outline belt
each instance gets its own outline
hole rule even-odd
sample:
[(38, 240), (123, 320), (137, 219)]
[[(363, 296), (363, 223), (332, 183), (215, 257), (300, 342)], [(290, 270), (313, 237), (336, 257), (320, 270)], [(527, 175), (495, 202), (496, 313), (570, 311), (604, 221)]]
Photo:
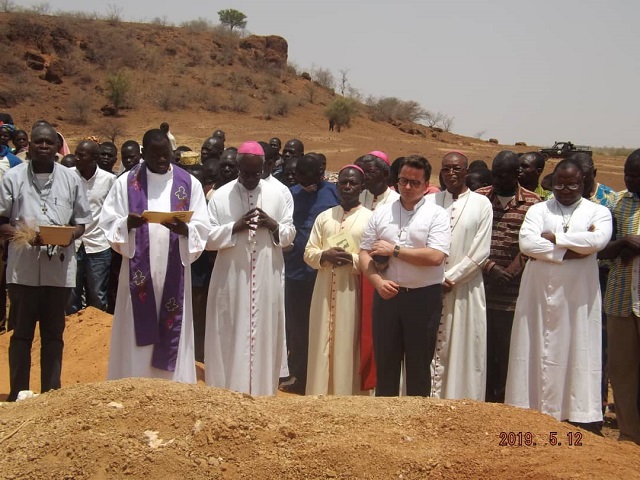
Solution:
[(407, 287), (398, 287), (398, 292), (409, 292), (426, 288), (426, 287), (409, 288)]

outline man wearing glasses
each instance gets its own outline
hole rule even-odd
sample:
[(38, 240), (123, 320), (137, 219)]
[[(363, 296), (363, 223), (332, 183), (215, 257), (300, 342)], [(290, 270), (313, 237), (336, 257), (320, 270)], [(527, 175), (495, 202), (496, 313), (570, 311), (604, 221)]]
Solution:
[(431, 378), (429, 366), (433, 357), (442, 304), (442, 286), (445, 268), (444, 261), (449, 252), (450, 238), (450, 223), (446, 211), (441, 207), (424, 199), (423, 193), (431, 175), (431, 166), (426, 158), (416, 155), (405, 157), (399, 171), (398, 179), (400, 198), (376, 209), (363, 235), (360, 253), (361, 268), (376, 289), (373, 306), (373, 331), (375, 360), (377, 365), (376, 396), (397, 396), (399, 392), (400, 373), (403, 359), (406, 363), (406, 388), (408, 396), (430, 396)]
[(511, 344), (505, 402), (519, 407), (539, 410), (561, 421), (568, 420), (590, 430), (599, 429), (593, 423), (602, 421), (600, 394), (601, 366), (601, 300), (596, 253), (606, 247), (611, 237), (612, 225), (611, 214), (607, 208), (583, 198), (584, 174), (580, 163), (568, 158), (558, 163), (553, 174), (554, 199), (534, 205), (528, 211), (520, 231), (520, 250), (530, 258), (522, 275), (520, 294), (517, 301)]
[(493, 186), (480, 188), (475, 192), (488, 197), (493, 207), (493, 219), (490, 257), (483, 266), (485, 288), (487, 304), (487, 376), (486, 401), (503, 403), (507, 373), (510, 339), (516, 301), (518, 295), (521, 274), (524, 267), (525, 259), (520, 253), (518, 242), (519, 231), (528, 209), (540, 201), (539, 196), (518, 184), (520, 160), (517, 154), (511, 151), (502, 151), (493, 159), (492, 170)]

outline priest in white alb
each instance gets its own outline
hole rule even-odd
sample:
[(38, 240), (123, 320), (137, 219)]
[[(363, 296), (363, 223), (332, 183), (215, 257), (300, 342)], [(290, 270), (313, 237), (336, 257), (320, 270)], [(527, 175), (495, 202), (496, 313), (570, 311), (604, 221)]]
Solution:
[(304, 259), (307, 264), (318, 271), (315, 282), (311, 304), (309, 331), (309, 345), (306, 390), (306, 395), (351, 395), (362, 394), (360, 374), (360, 315), (361, 287), (358, 251), (362, 235), (370, 219), (372, 212), (361, 205), (359, 199), (364, 184), (364, 172), (357, 165), (347, 165), (339, 171), (337, 189), (341, 204), (323, 212), (316, 218), (304, 252)]
[(486, 384), (486, 306), (482, 267), (490, 252), (493, 215), (493, 209), (488, 198), (469, 190), (466, 184), (468, 160), (464, 154), (453, 151), (443, 157), (441, 171), (447, 190), (425, 197), (447, 211), (451, 224), (451, 243), (449, 256), (445, 262), (445, 280), (443, 284), (443, 309), (437, 338), (436, 351), (431, 366), (432, 396), (439, 398), (484, 400)]
[(284, 303), (284, 264), (282, 250), (293, 242), (295, 231), (290, 211), (280, 190), (261, 179), (263, 173), (264, 151), (257, 142), (245, 142), (238, 150), (239, 178), (216, 190), (209, 203), (208, 208), (212, 228), (207, 244), (207, 249), (218, 251), (209, 289), (209, 298), (213, 300), (207, 307), (207, 322), (205, 342), (205, 380), (208, 385), (256, 395), (274, 395), (277, 389), (279, 377), (287, 375)]
[[(143, 162), (118, 178), (105, 200), (99, 223), (113, 249), (123, 256), (112, 328), (108, 372), (108, 380), (130, 377), (164, 378), (187, 383), (196, 383), (191, 292), (190, 264), (197, 259), (205, 247), (210, 226), (203, 192), (199, 181), (183, 170), (172, 164), (173, 154), (169, 140), (164, 132), (157, 129), (146, 132), (143, 138)], [(160, 223), (149, 221), (141, 215), (145, 210), (153, 212), (193, 211), (190, 221), (182, 221), (175, 216)]]
[(519, 241), (521, 252), (530, 257), (523, 273), (516, 307), (511, 339), (505, 403), (520, 407), (534, 409), (558, 419), (587, 425), (602, 421), (601, 392), (601, 298), (596, 254), (605, 247), (611, 238), (612, 221), (609, 209), (581, 197), (584, 187), (582, 166), (569, 158), (558, 163), (553, 174), (553, 191), (555, 198), (532, 206), (528, 211), (521, 228)]

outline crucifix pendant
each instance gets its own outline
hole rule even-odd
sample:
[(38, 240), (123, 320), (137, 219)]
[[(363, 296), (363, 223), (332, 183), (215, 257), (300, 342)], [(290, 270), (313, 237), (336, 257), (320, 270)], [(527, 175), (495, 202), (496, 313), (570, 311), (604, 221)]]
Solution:
[(43, 214), (45, 214), (45, 216), (47, 212), (47, 208), (46, 204), (43, 204), (42, 209)]
[(567, 233), (568, 229), (568, 225), (564, 225), (563, 228), (563, 232), (566, 233)]

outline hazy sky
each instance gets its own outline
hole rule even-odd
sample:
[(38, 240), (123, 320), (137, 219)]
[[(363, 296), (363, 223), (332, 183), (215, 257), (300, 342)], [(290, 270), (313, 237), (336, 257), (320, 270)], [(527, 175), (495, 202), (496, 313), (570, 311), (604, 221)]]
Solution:
[[(348, 69), (349, 82), (365, 95), (390, 96), (417, 101), (426, 108), (454, 116), (453, 132), (471, 136), (485, 131), (483, 138), (496, 137), (504, 144), (519, 141), (540, 145), (568, 139), (579, 144), (640, 147), (639, 122), (634, 112), (638, 112), (640, 76), (640, 2), (632, 0), (483, 0), (361, 0), (318, 1), (314, 0), (195, 1), (164, 2), (149, 0), (50, 0), (52, 10), (80, 10), (106, 13), (109, 5), (120, 7), (126, 21), (147, 21), (155, 17), (166, 17), (173, 24), (202, 17), (218, 22), (217, 10), (236, 8), (248, 16), (247, 31), (260, 35), (274, 34), (284, 36), (289, 44), (289, 59), (307, 70), (314, 65), (329, 68), (337, 77), (341, 69)], [(29, 0), (17, 0), (17, 4), (28, 6), (44, 2)]]

